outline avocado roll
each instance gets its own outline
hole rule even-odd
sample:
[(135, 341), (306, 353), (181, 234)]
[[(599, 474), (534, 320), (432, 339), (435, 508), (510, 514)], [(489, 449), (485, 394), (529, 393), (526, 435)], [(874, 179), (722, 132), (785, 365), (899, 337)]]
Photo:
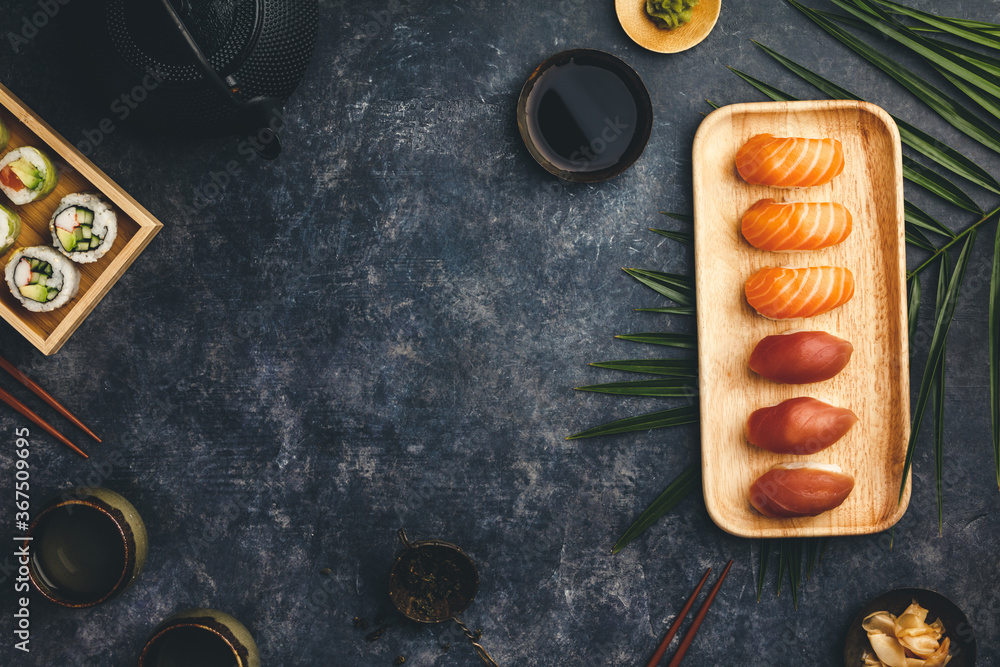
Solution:
[(50, 158), (41, 151), (32, 147), (23, 147), (6, 154), (0, 161), (0, 188), (14, 204), (22, 205), (40, 200), (52, 192), (57, 184), (58, 173)]
[(6, 266), (5, 277), (12, 294), (27, 310), (34, 312), (50, 312), (68, 303), (78, 293), (80, 278), (79, 271), (73, 263), (52, 248), (43, 246), (21, 248), (16, 251)]
[(117, 217), (115, 212), (110, 206), (95, 195), (87, 194), (71, 194), (62, 199), (51, 219), (49, 226), (55, 248), (74, 262), (83, 263), (95, 262), (108, 252), (114, 243), (117, 233)]
[(0, 254), (5, 253), (16, 242), (21, 230), (21, 221), (19, 215), (12, 210), (0, 204)]

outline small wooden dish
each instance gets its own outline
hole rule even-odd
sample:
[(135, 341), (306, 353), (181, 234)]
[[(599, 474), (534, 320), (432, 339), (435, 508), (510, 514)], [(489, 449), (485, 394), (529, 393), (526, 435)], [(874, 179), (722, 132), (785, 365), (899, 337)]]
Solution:
[(862, 626), (864, 619), (871, 614), (880, 611), (887, 611), (898, 617), (914, 600), (928, 611), (927, 621), (932, 622), (940, 617), (945, 629), (945, 636), (951, 638), (949, 667), (973, 667), (976, 663), (977, 644), (974, 631), (964, 612), (953, 602), (943, 595), (931, 590), (916, 588), (902, 588), (890, 591), (869, 602), (855, 617), (848, 631), (845, 645), (844, 662), (847, 667), (862, 666), (864, 653), (872, 650), (867, 635)]
[(691, 22), (673, 30), (665, 30), (658, 27), (646, 14), (646, 0), (616, 0), (616, 11), (621, 25), (630, 38), (643, 48), (660, 53), (675, 53), (690, 49), (705, 39), (715, 26), (721, 11), (721, 0), (702, 0), (694, 7)]
[(59, 350), (162, 227), (161, 223), (5, 87), (0, 85), (0, 116), (11, 132), (10, 142), (0, 155), (23, 146), (35, 146), (49, 154), (59, 171), (59, 181), (55, 191), (40, 201), (20, 206), (12, 205), (2, 193), (0, 200), (18, 213), (22, 222), (22, 231), (14, 246), (0, 256), (0, 272), (18, 248), (40, 245), (52, 246), (49, 221), (61, 199), (68, 194), (81, 192), (99, 193), (113, 204), (118, 220), (118, 235), (110, 251), (94, 264), (76, 264), (81, 274), (79, 294), (65, 306), (49, 313), (32, 313), (21, 306), (11, 293), (5, 280), (0, 288), (0, 315), (45, 355), (51, 355)]
[[(899, 494), (910, 427), (907, 314), (900, 135), (893, 121), (881, 108), (854, 100), (734, 104), (711, 113), (701, 124), (693, 144), (694, 217), (703, 489), (708, 512), (723, 530), (742, 537), (769, 538), (865, 534), (884, 531), (900, 520), (909, 502), (910, 479), (900, 502)], [(813, 252), (771, 253), (750, 246), (740, 232), (740, 218), (753, 203), (769, 196), (781, 201), (831, 201), (843, 203), (854, 215), (854, 231), (841, 245)], [(772, 188), (747, 184), (735, 171), (735, 153), (751, 136), (766, 132), (785, 137), (835, 138), (843, 142), (845, 171), (825, 186), (797, 189)], [(838, 309), (813, 318), (773, 321), (760, 315), (745, 301), (744, 281), (763, 266), (846, 266), (855, 276), (857, 288), (853, 299)], [(773, 454), (746, 442), (745, 423), (751, 411), (799, 396), (810, 396), (853, 410), (860, 420), (842, 440), (810, 457)], [(836, 464), (855, 477), (855, 489), (840, 507), (815, 517), (776, 520), (759, 514), (748, 501), (752, 481), (778, 463), (805, 460)], [(851, 341), (855, 349), (849, 365), (833, 379), (804, 386), (772, 383), (749, 370), (748, 359), (756, 343), (765, 336), (794, 330), (822, 330)]]

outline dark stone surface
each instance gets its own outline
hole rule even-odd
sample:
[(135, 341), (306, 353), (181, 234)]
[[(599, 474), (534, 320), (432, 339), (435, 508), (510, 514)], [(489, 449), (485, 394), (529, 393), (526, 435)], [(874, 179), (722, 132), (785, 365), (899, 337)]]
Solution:
[[(915, 494), (890, 551), (888, 534), (834, 540), (794, 612), (788, 593), (755, 600), (756, 545), (717, 530), (699, 498), (689, 498), (617, 557), (608, 548), (642, 509), (699, 453), (697, 427), (567, 442), (565, 435), (609, 420), (663, 408), (664, 402), (575, 393), (571, 387), (619, 378), (586, 363), (651, 353), (612, 335), (647, 330), (694, 331), (692, 320), (632, 311), (664, 302), (619, 271), (622, 265), (689, 273), (691, 252), (646, 230), (654, 226), (684, 229), (657, 211), (691, 211), (689, 148), (706, 106), (762, 99), (724, 67), (736, 66), (806, 99), (817, 95), (752, 47), (756, 38), (959, 147), (996, 175), (1000, 159), (949, 129), (905, 91), (820, 32), (786, 3), (727, 0), (715, 31), (696, 49), (673, 57), (649, 53), (630, 42), (616, 22), (612, 1), (491, 2), (321, 3), (321, 43), (304, 81), (289, 104), (283, 156), (274, 164), (243, 157), (232, 140), (177, 141), (115, 130), (89, 153), (94, 161), (165, 223), (165, 228), (58, 355), (45, 359), (9, 327), (0, 326), (2, 353), (81, 414), (106, 438), (87, 464), (33, 431), (32, 505), (89, 477), (129, 497), (147, 521), (152, 546), (146, 570), (127, 595), (89, 611), (64, 610), (31, 597), (32, 654), (13, 650), (13, 578), (2, 574), (0, 664), (60, 666), (131, 666), (152, 626), (177, 609), (200, 605), (228, 610), (246, 623), (260, 643), (266, 665), (388, 665), (400, 654), (412, 665), (475, 665), (478, 659), (453, 627), (403, 623), (387, 604), (386, 587), (400, 526), (414, 539), (443, 538), (464, 547), (479, 565), (482, 587), (464, 617), (501, 665), (642, 665), (705, 567), (737, 561), (685, 665), (837, 665), (850, 618), (866, 601), (888, 589), (909, 585), (937, 589), (961, 604), (980, 634), (980, 665), (998, 665), (1000, 505), (991, 466), (986, 314), (992, 225), (983, 229), (952, 330), (948, 365), (944, 530), (937, 532), (930, 427), (924, 428), (915, 461)], [(641, 161), (614, 181), (592, 186), (562, 185), (532, 163), (516, 131), (514, 106), (521, 84), (537, 63), (558, 50), (587, 46), (614, 52), (635, 67), (651, 90), (656, 116), (652, 138)], [(0, 79), (75, 144), (110, 114), (107, 104), (76, 105), (52, 29), (44, 28), (16, 55), (5, 36), (0, 47)], [(1, 533), (12, 544), (13, 433), (23, 420), (6, 409), (0, 414)], [(910, 186), (906, 195), (959, 229), (971, 221)], [(995, 20), (1000, 2), (947, 2), (949, 14)], [(4, 2), (4, 33), (40, 9), (34, 0)], [(931, 330), (926, 311), (912, 376), (916, 387)], [(240, 173), (216, 193), (205, 186), (235, 160)], [(379, 616), (391, 627), (376, 643), (364, 639)], [(981, 204), (992, 206), (997, 196), (969, 187)], [(369, 631), (353, 627), (354, 615), (368, 620)]]

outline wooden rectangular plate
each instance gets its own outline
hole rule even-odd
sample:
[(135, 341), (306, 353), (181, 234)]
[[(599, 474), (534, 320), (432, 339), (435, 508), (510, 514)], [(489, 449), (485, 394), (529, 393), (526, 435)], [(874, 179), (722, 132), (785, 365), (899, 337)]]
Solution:
[(22, 221), (22, 231), (15, 245), (0, 257), (0, 271), (5, 266), (17, 248), (39, 245), (53, 246), (48, 226), (50, 218), (63, 196), (79, 192), (99, 193), (114, 205), (118, 220), (118, 235), (110, 251), (97, 262), (90, 264), (76, 264), (81, 274), (79, 294), (65, 306), (49, 313), (32, 313), (23, 308), (12, 295), (5, 281), (0, 288), (0, 315), (44, 354), (51, 355), (59, 350), (162, 227), (161, 223), (81, 153), (27, 107), (4, 86), (0, 84), (0, 117), (10, 130), (11, 138), (7, 148), (0, 151), (0, 156), (21, 146), (31, 146), (41, 149), (51, 157), (59, 170), (59, 181), (55, 191), (40, 201), (16, 207), (0, 192), (0, 201), (18, 212)]
[[(707, 509), (718, 527), (737, 536), (763, 538), (847, 535), (881, 532), (899, 521), (909, 503), (910, 479), (900, 503), (899, 493), (909, 430), (908, 343), (901, 149), (898, 131), (891, 117), (875, 105), (851, 100), (741, 104), (719, 108), (702, 122), (693, 145), (696, 280), (703, 486)], [(831, 201), (843, 203), (854, 215), (853, 232), (843, 244), (813, 252), (775, 253), (758, 250), (747, 243), (740, 232), (741, 215), (756, 201), (768, 196), (780, 201)], [(773, 321), (760, 316), (744, 299), (744, 282), (764, 266), (846, 266), (855, 275), (856, 289), (853, 299), (837, 310), (809, 319)], [(779, 136), (840, 139), (844, 148), (845, 170), (828, 185), (799, 190), (748, 185), (737, 173), (734, 158), (739, 148), (751, 137), (764, 132)], [(827, 449), (809, 457), (772, 454), (746, 442), (745, 421), (752, 411), (796, 396), (812, 396), (855, 411), (860, 420), (845, 437)], [(749, 504), (749, 488), (753, 481), (777, 463), (805, 459), (838, 465), (856, 478), (855, 488), (842, 506), (814, 518), (768, 519)], [(756, 343), (765, 336), (793, 330), (822, 330), (849, 340), (855, 348), (850, 364), (832, 380), (808, 385), (785, 385), (769, 382), (748, 369), (748, 359)]]

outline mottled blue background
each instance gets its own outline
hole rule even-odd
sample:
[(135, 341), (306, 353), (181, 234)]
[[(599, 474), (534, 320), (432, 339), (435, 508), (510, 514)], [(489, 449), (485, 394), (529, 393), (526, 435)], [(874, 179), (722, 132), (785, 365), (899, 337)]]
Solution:
[[(992, 223), (979, 239), (953, 325), (948, 358), (944, 531), (937, 535), (931, 431), (925, 427), (915, 460), (913, 500), (890, 549), (888, 534), (834, 540), (794, 612), (788, 592), (754, 601), (756, 544), (726, 535), (712, 524), (699, 497), (691, 497), (618, 556), (608, 555), (614, 541), (671, 480), (698, 457), (697, 426), (589, 440), (565, 441), (575, 430), (677, 404), (574, 392), (572, 387), (622, 378), (587, 362), (658, 355), (661, 349), (615, 340), (612, 335), (650, 330), (695, 331), (692, 319), (633, 312), (666, 303), (620, 271), (626, 266), (690, 273), (691, 251), (646, 230), (650, 227), (685, 228), (657, 211), (691, 212), (691, 139), (708, 106), (763, 99), (725, 68), (734, 65), (805, 99), (818, 96), (751, 45), (758, 39), (965, 151), (996, 175), (999, 157), (954, 132), (901, 88), (822, 33), (787, 3), (725, 0), (718, 26), (701, 46), (676, 56), (650, 53), (633, 44), (619, 27), (611, 0), (415, 2), (397, 4), (321, 1), (320, 43), (307, 75), (289, 105), (280, 161), (246, 160), (232, 140), (177, 141), (115, 130), (89, 156), (165, 224), (161, 233), (56, 357), (44, 358), (7, 325), (0, 325), (1, 352), (89, 420), (105, 438), (89, 465), (37, 433), (31, 455), (34, 504), (89, 477), (129, 497), (147, 521), (152, 545), (146, 571), (127, 595), (95, 609), (73, 612), (32, 599), (33, 652), (26, 656), (12, 649), (13, 582), (0, 584), (0, 664), (56, 667), (133, 665), (146, 636), (160, 619), (185, 606), (206, 605), (229, 611), (249, 625), (269, 666), (388, 666), (398, 654), (414, 665), (441, 667), (480, 664), (453, 627), (403, 623), (386, 601), (387, 576), (404, 526), (412, 539), (442, 538), (465, 547), (480, 567), (480, 594), (464, 617), (503, 666), (644, 664), (703, 569), (737, 561), (685, 665), (839, 665), (846, 626), (864, 602), (888, 589), (910, 585), (937, 589), (962, 604), (980, 635), (980, 665), (1000, 665), (999, 530), (988, 411), (987, 309)], [(646, 81), (656, 110), (652, 137), (642, 159), (618, 179), (598, 185), (563, 185), (534, 164), (518, 136), (513, 110), (524, 78), (548, 55), (573, 47), (597, 47), (626, 59)], [(18, 54), (0, 40), (0, 80), (74, 144), (111, 114), (106, 104), (75, 104), (51, 31), (45, 29)], [(12, 545), (13, 431), (24, 422), (5, 408), (0, 413), (0, 533)], [(1000, 1), (914, 2), (922, 8), (997, 21)], [(910, 186), (906, 196), (958, 229), (972, 222)], [(4, 1), (0, 33), (39, 9), (35, 0)], [(373, 644), (351, 623), (355, 615), (392, 626)], [(240, 173), (209, 199), (204, 186), (236, 160)], [(925, 317), (915, 352), (915, 387), (932, 330)], [(968, 186), (981, 205), (993, 207), (998, 197)]]

